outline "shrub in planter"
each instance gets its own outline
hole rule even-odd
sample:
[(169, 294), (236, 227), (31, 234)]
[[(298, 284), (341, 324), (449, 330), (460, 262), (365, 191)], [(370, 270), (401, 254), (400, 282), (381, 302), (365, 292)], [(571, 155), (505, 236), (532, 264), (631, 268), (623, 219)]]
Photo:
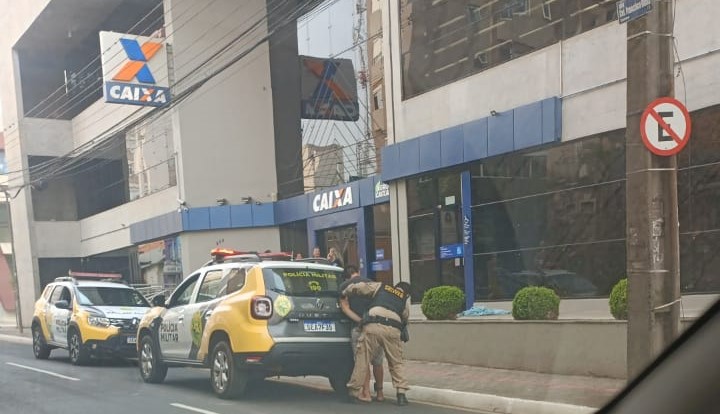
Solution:
[(627, 320), (627, 279), (622, 279), (612, 289), (609, 300), (609, 305), (611, 313), (615, 319), (622, 320)]
[(554, 320), (558, 319), (560, 298), (554, 291), (548, 288), (530, 286), (532, 287), (526, 287), (518, 291), (513, 301), (512, 312), (514, 319), (519, 320)]
[(463, 310), (465, 303), (465, 296), (462, 290), (453, 286), (440, 286), (427, 290), (424, 294), (421, 305), (421, 309), (424, 315), (430, 320), (438, 320), (455, 319), (458, 313)]

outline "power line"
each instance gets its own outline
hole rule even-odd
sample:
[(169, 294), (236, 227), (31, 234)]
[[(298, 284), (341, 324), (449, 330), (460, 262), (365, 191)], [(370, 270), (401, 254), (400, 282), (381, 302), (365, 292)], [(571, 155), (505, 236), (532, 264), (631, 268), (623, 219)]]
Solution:
[[(213, 78), (224, 71), (235, 63), (242, 59), (266, 41), (279, 29), (283, 27), (295, 19), (297, 14), (305, 10), (306, 6), (297, 6), (290, 14), (290, 16), (277, 25), (258, 41), (249, 48), (217, 69), (205, 78), (195, 83), (179, 94), (171, 105), (161, 108), (156, 108), (138, 119), (133, 121), (129, 124), (124, 126), (123, 129), (131, 128), (138, 125), (143, 121), (156, 114), (161, 114), (166, 112), (171, 108), (177, 105)], [(107, 140), (113, 138), (113, 134), (104, 139)], [(39, 179), (44, 179), (48, 177), (43, 177)]]
[[(82, 152), (86, 148), (94, 144), (94, 139), (76, 148), (65, 156), (69, 156), (77, 152)], [(100, 134), (101, 136), (105, 134), (110, 132), (113, 128), (119, 125), (137, 113), (137, 111), (120, 121), (112, 127), (109, 128), (104, 132)], [(12, 171), (7, 174), (24, 171), (29, 169), (21, 169), (23, 170)], [(268, 17), (267, 13), (260, 21), (261, 21)], [(208, 59), (200, 65), (201, 66), (207, 63)], [(142, 117), (139, 119), (144, 119), (148, 117)], [(150, 111), (150, 113), (155, 113), (155, 111)], [(163, 108), (168, 109), (169, 107)]]

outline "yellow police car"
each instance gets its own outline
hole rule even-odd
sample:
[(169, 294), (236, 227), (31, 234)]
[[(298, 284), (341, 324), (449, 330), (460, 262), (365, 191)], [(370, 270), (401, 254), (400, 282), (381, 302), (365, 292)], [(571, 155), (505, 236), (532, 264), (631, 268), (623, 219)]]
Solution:
[(122, 283), (91, 280), (80, 280), (70, 277), (61, 277), (46, 286), (41, 296), (36, 303), (31, 327), (33, 342), (33, 351), (36, 358), (47, 359), (53, 349), (60, 348), (69, 350), (70, 361), (75, 365), (81, 365), (88, 362), (91, 357), (107, 354), (130, 357), (134, 357), (136, 353), (137, 328), (140, 320), (150, 308), (148, 301), (135, 289)]
[(319, 375), (328, 377), (333, 388), (339, 392), (346, 392), (345, 386), (352, 371), (353, 357), (349, 342), (351, 325), (338, 306), (338, 287), (342, 280), (342, 268), (306, 261), (291, 261), (290, 256), (258, 255), (223, 249), (214, 249), (215, 259), (187, 277), (164, 303), (165, 297), (152, 302), (157, 305), (141, 320), (138, 332), (138, 358), (141, 377), (145, 382), (158, 383), (165, 379), (168, 367), (183, 366), (209, 368), (212, 388), (221, 399), (235, 397), (244, 394), (248, 382), (278, 375), (289, 376)]

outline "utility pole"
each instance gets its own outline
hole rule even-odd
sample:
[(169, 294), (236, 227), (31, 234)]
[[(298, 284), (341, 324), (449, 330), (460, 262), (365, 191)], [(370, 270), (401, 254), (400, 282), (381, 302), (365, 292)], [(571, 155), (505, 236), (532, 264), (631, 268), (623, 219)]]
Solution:
[(16, 255), (17, 253), (15, 247), (10, 202), (11, 198), (8, 189), (6, 185), (1, 185), (0, 190), (5, 194), (5, 203), (7, 211), (10, 240), (12, 252), (12, 278), (15, 300), (15, 306), (16, 326), (20, 333), (23, 333), (22, 315), (21, 310), (18, 279), (16, 263)]
[(680, 310), (679, 237), (677, 186), (677, 156), (664, 157), (652, 154), (643, 144), (640, 131), (641, 113), (655, 98), (674, 96), (673, 13), (671, 0), (653, 0), (650, 14), (627, 23), (627, 119), (626, 142), (626, 216), (628, 299), (627, 363), (629, 380), (633, 379), (678, 336), (679, 328)]

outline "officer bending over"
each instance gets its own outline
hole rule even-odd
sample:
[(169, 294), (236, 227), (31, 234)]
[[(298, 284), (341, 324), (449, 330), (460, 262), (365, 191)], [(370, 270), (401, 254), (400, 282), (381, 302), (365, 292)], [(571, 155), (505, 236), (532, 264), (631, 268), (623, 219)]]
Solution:
[(405, 394), (409, 387), (404, 374), (403, 349), (401, 333), (405, 328), (409, 317), (410, 301), (410, 285), (406, 282), (400, 282), (394, 287), (380, 282), (359, 282), (351, 284), (343, 290), (342, 296), (350, 298), (357, 297), (367, 297), (371, 298), (368, 312), (363, 316), (362, 331), (359, 338), (355, 357), (356, 363), (348, 387), (349, 392), (354, 401), (365, 402), (361, 398), (362, 390), (369, 373), (370, 361), (380, 353), (384, 353), (387, 360), (394, 387), (397, 391), (397, 403), (402, 406), (407, 405), (408, 401)]

